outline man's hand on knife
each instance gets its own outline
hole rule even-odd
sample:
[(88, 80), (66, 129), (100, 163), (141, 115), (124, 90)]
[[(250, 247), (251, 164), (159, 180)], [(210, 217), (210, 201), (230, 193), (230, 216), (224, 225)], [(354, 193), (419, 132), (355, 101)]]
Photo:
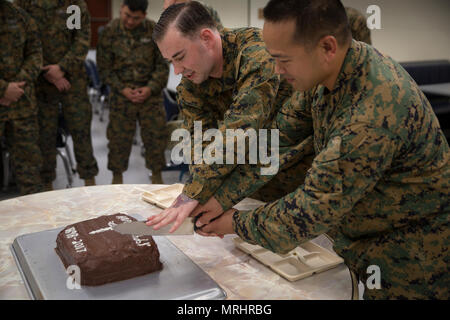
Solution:
[(200, 228), (221, 215), (223, 212), (222, 206), (220, 204), (215, 198), (216, 197), (212, 197), (203, 205), (198, 205), (193, 211), (190, 216), (195, 217), (199, 216), (196, 223), (196, 228)]
[(199, 234), (206, 237), (212, 237), (217, 236), (221, 238), (228, 234), (235, 234), (233, 227), (233, 215), (237, 210), (232, 208), (228, 210), (222, 214), (217, 218), (205, 225), (199, 230), (195, 231)]
[(153, 225), (155, 230), (156, 230), (173, 222), (175, 222), (169, 231), (171, 233), (175, 231), (192, 212), (196, 208), (199, 203), (197, 200), (192, 199), (188, 197), (184, 194), (180, 194), (175, 200), (171, 206), (159, 214), (152, 216), (148, 218), (146, 224), (150, 226)]
[[(169, 224), (175, 222), (169, 232), (174, 232), (184, 221), (188, 217), (198, 217), (197, 222), (196, 220), (197, 233), (203, 236), (218, 236), (222, 238), (224, 234), (230, 233), (230, 227), (232, 232), (231, 224), (225, 223), (228, 232), (224, 232), (222, 223), (224, 219), (217, 218), (223, 214), (223, 210), (219, 202), (212, 196), (204, 205), (200, 205), (198, 201), (190, 198), (183, 194), (180, 194), (171, 206), (159, 214), (149, 217), (146, 224), (150, 226), (153, 225), (156, 230)], [(219, 226), (217, 234), (208, 224), (215, 219), (219, 220), (218, 223), (213, 223), (213, 227)]]

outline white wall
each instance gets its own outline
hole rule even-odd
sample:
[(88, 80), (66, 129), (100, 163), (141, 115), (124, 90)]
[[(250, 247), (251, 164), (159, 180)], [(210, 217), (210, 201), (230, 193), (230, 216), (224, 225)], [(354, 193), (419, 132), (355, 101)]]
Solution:
[(427, 0), (429, 1), (418, 0), (343, 0), (344, 5), (353, 7), (366, 14), (367, 7), (372, 4), (378, 5), (381, 10), (381, 30), (372, 30), (372, 38), (374, 46), (381, 51), (390, 55), (395, 59), (399, 61), (406, 61), (432, 59), (450, 59), (450, 1), (446, 0)]
[[(222, 22), (226, 22), (226, 26), (231, 28), (238, 27), (247, 26), (248, 14), (248, 5), (246, 0), (242, 1), (240, 0), (207, 0), (202, 2), (209, 4), (218, 11)], [(157, 22), (162, 11), (163, 5), (164, 0), (149, 0), (149, 7), (147, 11), (147, 17)], [(121, 5), (123, 2), (123, 0), (112, 0), (113, 4), (113, 17), (115, 18), (119, 17), (119, 13)]]
[[(398, 61), (405, 61), (435, 59), (450, 59), (450, 0), (445, 0), (342, 0), (344, 5), (353, 7), (365, 14), (368, 6), (374, 4), (381, 8), (381, 16), (382, 30), (372, 30), (373, 45), (383, 52), (390, 55)], [(264, 7), (268, 0), (202, 0), (214, 7), (218, 12), (223, 23), (227, 27), (240, 27), (249, 25), (262, 27), (263, 21), (258, 18), (258, 9)], [(157, 21), (162, 11), (163, 0), (149, 0), (150, 3), (148, 13), (149, 18)], [(118, 17), (122, 0), (113, 0), (113, 16)], [(251, 9), (249, 14), (248, 9), (249, 5)]]

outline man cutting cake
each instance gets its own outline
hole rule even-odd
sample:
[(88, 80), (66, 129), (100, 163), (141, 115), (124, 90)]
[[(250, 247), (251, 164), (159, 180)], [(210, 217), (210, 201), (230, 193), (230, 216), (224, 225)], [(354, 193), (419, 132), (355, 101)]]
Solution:
[[(280, 147), (308, 137), (295, 134), (292, 128), (310, 127), (314, 135), (315, 157), (303, 183), (293, 192), (280, 199), (250, 212), (227, 211), (201, 229), (202, 234), (222, 235), (236, 233), (247, 242), (260, 245), (275, 252), (285, 253), (302, 243), (326, 232), (334, 241), (334, 249), (365, 284), (370, 266), (378, 266), (381, 272), (381, 285), (379, 289), (365, 290), (364, 299), (448, 299), (450, 282), (448, 267), (450, 181), (449, 146), (429, 102), (412, 79), (398, 63), (367, 44), (352, 40), (344, 7), (339, 0), (270, 0), (264, 11), (265, 21), (263, 35), (268, 50), (277, 63), (276, 71), (289, 80), (297, 91), (274, 119), (283, 137), (283, 132), (294, 139), (280, 139)], [(255, 185), (259, 181), (257, 175), (249, 175), (245, 178), (254, 177)], [(285, 120), (290, 113), (300, 115)]]
[[(229, 29), (225, 28), (218, 30), (215, 22), (203, 5), (195, 1), (170, 6), (163, 13), (155, 27), (153, 37), (159, 48), (163, 57), (174, 65), (175, 73), (184, 75), (177, 89), (178, 101), (184, 121), (184, 128), (194, 136), (195, 123), (201, 123), (203, 132), (216, 128), (225, 137), (228, 130), (268, 129), (274, 117), (291, 93), (291, 86), (285, 81), (281, 81), (275, 70), (274, 60), (268, 54), (261, 37), (261, 30), (254, 28)], [(215, 193), (229, 174), (235, 170), (245, 174), (248, 166), (235, 163), (218, 164), (195, 163), (190, 166), (192, 179), (186, 183), (183, 192), (172, 206), (149, 221), (158, 228), (163, 224), (174, 222), (173, 231), (188, 217), (199, 204), (210, 204), (221, 207), (220, 202), (215, 197)], [(312, 152), (312, 143), (299, 146), (298, 158)], [(280, 172), (286, 185), (293, 191), (298, 183), (289, 183), (289, 176), (294, 176), (287, 172)], [(275, 199), (287, 193), (285, 188), (274, 191), (273, 184), (268, 186), (267, 194), (278, 195)], [(306, 168), (299, 160), (298, 166)]]

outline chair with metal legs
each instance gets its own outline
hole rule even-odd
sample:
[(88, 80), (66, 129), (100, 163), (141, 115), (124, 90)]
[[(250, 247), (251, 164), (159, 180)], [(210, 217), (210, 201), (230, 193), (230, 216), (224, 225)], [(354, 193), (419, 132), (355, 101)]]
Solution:
[[(181, 127), (183, 121), (178, 119), (179, 115), (179, 107), (176, 100), (176, 92), (173, 91), (167, 88), (163, 88), (163, 92), (164, 106), (165, 108), (167, 125), (170, 133), (174, 130)], [(165, 171), (180, 171), (179, 180), (181, 181), (184, 175), (185, 174), (189, 174), (189, 166), (183, 163), (178, 165), (175, 164), (170, 160), (162, 170)], [(170, 150), (173, 146), (171, 141), (169, 141), (168, 147)]]
[[(104, 112), (109, 105), (110, 89), (109, 87), (101, 82), (98, 72), (97, 67), (95, 62), (89, 59), (86, 59), (85, 64), (86, 72), (90, 80), (89, 85), (89, 89), (88, 94), (92, 105), (96, 114), (100, 114), (100, 121), (103, 122)], [(100, 106), (100, 110), (96, 109), (99, 104)]]

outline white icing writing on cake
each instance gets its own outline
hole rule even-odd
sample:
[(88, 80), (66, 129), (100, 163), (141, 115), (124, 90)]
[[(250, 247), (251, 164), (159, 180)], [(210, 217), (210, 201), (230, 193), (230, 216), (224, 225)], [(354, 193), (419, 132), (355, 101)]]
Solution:
[(149, 242), (145, 242), (148, 240), (146, 239), (140, 239), (139, 236), (132, 235), (133, 239), (135, 242), (137, 246), (146, 246), (150, 247), (151, 245), (151, 243)]
[(72, 245), (73, 244), (76, 251), (77, 252), (85, 252), (87, 251), (81, 238), (80, 240), (76, 241), (72, 241)]
[(77, 232), (75, 227), (70, 227), (72, 228), (69, 228), (65, 230), (66, 238), (69, 239), (77, 238), (78, 236), (78, 232)]
[(132, 222), (132, 221), (129, 217), (125, 216), (117, 216), (116, 218), (123, 222)]
[(69, 239), (73, 239), (72, 244), (73, 245), (75, 250), (77, 253), (86, 252), (87, 250), (84, 244), (82, 239), (77, 240), (77, 239), (79, 235), (75, 227), (72, 227), (65, 230), (66, 238)]
[(100, 233), (112, 230), (113, 226), (114, 226), (117, 224), (112, 221), (111, 220), (108, 224), (109, 227), (104, 228), (93, 231), (92, 230), (89, 234), (91, 235)]

